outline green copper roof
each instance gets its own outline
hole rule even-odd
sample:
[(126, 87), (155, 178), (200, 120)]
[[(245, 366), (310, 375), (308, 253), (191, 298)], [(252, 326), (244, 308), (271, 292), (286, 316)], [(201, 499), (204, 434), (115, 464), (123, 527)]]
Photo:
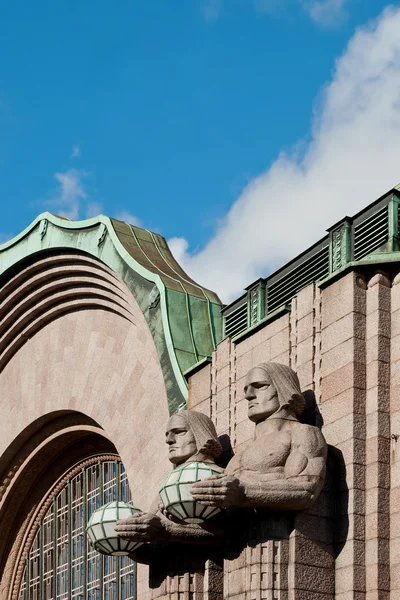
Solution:
[(103, 262), (125, 282), (138, 303), (147, 321), (155, 342), (163, 371), (168, 397), (170, 411), (174, 412), (186, 402), (187, 388), (183, 373), (212, 353), (222, 336), (221, 302), (216, 294), (195, 283), (183, 270), (173, 257), (164, 237), (146, 230), (102, 215), (86, 220), (73, 222), (47, 212), (40, 215), (22, 232), (11, 240), (0, 246), (0, 277), (4, 277), (7, 271), (20, 261), (28, 258), (39, 252), (66, 249), (71, 249), (85, 253)]

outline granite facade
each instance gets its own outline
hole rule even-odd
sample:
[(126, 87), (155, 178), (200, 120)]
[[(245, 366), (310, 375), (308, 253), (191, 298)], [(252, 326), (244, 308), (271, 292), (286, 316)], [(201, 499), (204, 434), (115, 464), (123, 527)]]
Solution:
[[(321, 289), (313, 284), (302, 290), (292, 302), (291, 311), (270, 322), (242, 340), (221, 342), (209, 363), (189, 377), (189, 408), (206, 413), (214, 421), (219, 435), (229, 436), (234, 452), (251, 441), (255, 425), (248, 420), (243, 388), (245, 375), (254, 365), (270, 361), (283, 363), (297, 371), (303, 391), (313, 392), (316, 404), (315, 416), (329, 445), (328, 472), (322, 494), (312, 509), (292, 516), (272, 515), (251, 523), (246, 546), (235, 553), (228, 543), (221, 555), (201, 568), (166, 571), (163, 581), (152, 582), (146, 566), (138, 567), (138, 599), (143, 600), (372, 600), (396, 600), (400, 595), (400, 278), (377, 272), (370, 277), (351, 271)], [(53, 461), (55, 454), (89, 432), (117, 450), (125, 465), (137, 507), (148, 509), (169, 467), (164, 446), (164, 428), (168, 415), (165, 387), (158, 355), (143, 314), (129, 292), (118, 282), (124, 308), (114, 312), (107, 306), (77, 308), (72, 299), (66, 310), (36, 329), (11, 356), (0, 372), (0, 401), (2, 418), (0, 424), (0, 515), (3, 538), (0, 545), (0, 600), (12, 598), (20, 547), (40, 503), (40, 497), (24, 516), (24, 501), (37, 481), (26, 476), (35, 464), (37, 478), (42, 475), (43, 485), (49, 488), (69, 461), (61, 458), (58, 470)], [(17, 505), (18, 515), (10, 509)], [(60, 426), (49, 427), (56, 420)]]

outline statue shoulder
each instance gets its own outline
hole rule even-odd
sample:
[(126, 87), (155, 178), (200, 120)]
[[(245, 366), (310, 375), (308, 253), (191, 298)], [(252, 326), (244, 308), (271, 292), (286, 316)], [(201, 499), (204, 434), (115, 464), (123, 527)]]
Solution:
[(326, 456), (327, 450), (327, 445), (324, 437), (320, 429), (315, 426), (307, 424), (300, 424), (292, 429), (292, 446), (298, 448), (305, 454), (309, 456)]

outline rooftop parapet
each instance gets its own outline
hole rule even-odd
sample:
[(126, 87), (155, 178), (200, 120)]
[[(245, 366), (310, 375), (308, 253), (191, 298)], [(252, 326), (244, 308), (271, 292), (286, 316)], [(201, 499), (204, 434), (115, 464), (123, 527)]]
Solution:
[(266, 278), (260, 278), (246, 288), (246, 292), (236, 300), (223, 308), (223, 337), (242, 339), (267, 321), (277, 317), (283, 312), (290, 310), (291, 301), (301, 289), (314, 282), (323, 285), (350, 268), (370, 268), (383, 263), (400, 262), (399, 223), (400, 184), (351, 218), (347, 216), (327, 230), (328, 234), (310, 248)]

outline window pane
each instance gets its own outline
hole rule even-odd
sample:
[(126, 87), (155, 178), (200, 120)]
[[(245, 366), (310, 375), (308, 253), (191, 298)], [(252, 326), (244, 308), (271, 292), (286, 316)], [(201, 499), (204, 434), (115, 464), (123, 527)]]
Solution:
[(120, 461), (104, 461), (100, 459), (70, 479), (62, 490), (55, 496), (49, 509), (42, 520), (29, 552), (25, 558), (26, 565), (18, 600), (101, 600), (136, 600), (135, 565), (128, 557), (109, 557), (101, 555), (88, 544), (85, 530), (87, 522), (92, 512), (103, 504), (119, 499), (131, 503), (131, 495), (125, 470)]

